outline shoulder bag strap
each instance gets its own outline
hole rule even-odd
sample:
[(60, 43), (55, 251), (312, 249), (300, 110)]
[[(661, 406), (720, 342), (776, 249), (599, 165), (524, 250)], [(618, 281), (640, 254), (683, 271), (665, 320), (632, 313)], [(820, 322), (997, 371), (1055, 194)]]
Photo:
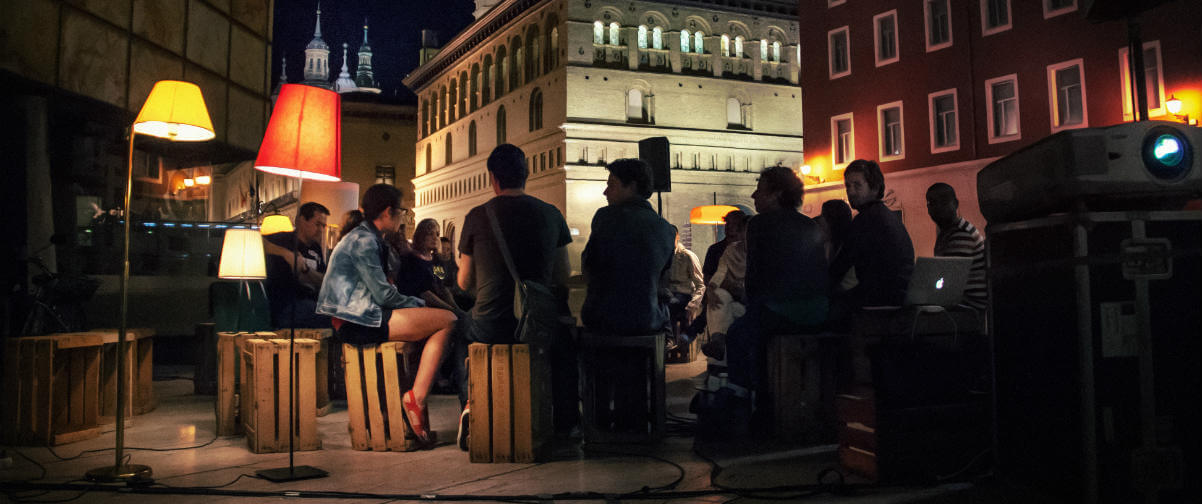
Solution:
[(511, 256), (505, 239), (499, 225), (494, 209), (486, 203), (484, 206), (493, 232), (499, 248), (509, 271), (514, 279), (515, 285), (522, 282), (517, 272), (515, 264)]

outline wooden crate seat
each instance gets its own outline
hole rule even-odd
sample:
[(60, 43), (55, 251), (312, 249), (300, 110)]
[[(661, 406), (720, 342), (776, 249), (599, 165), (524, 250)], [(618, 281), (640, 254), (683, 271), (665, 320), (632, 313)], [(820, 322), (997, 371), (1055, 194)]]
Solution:
[(548, 351), (543, 347), (529, 344), (493, 345), (474, 343), (469, 346), (469, 401), (471, 412), (469, 432), (469, 461), (476, 463), (530, 463), (549, 460), (553, 434), (551, 372)]
[(267, 453), (287, 451), (289, 447), (290, 404), (292, 400), (289, 366), (295, 364), (296, 396), (295, 421), (292, 426), (292, 441), (295, 451), (308, 451), (321, 449), (321, 442), (316, 429), (315, 356), (319, 345), (316, 340), (298, 338), (292, 341), (294, 357), (289, 357), (289, 339), (252, 339), (245, 340), (242, 349), (243, 390), (241, 394), (241, 418), (249, 449), (255, 453)]
[(360, 347), (348, 344), (342, 344), (342, 356), (345, 367), (345, 377), (348, 411), (348, 426), (353, 450), (389, 451), (413, 451), (419, 447), (416, 437), (403, 418), (402, 395), (412, 387), (421, 356), (421, 345), (403, 342), (386, 342), (381, 344)]
[(0, 442), (9, 444), (58, 445), (99, 436), (100, 356), (103, 340), (99, 335), (84, 333), (66, 333), (43, 336), (7, 338), (4, 347), (2, 390), (5, 404), (0, 409)]
[[(585, 331), (579, 341), (579, 364), (583, 407), (582, 428), (585, 442), (622, 443), (655, 442), (663, 437), (666, 417), (664, 359), (665, 355), (665, 334), (638, 336), (616, 336)], [(624, 376), (614, 371), (619, 367), (633, 376)], [(637, 425), (619, 425), (633, 418)]]

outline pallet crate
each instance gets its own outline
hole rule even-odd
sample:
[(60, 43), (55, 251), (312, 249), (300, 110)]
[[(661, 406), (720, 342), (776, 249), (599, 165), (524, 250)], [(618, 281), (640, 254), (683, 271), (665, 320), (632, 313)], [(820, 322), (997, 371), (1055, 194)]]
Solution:
[(837, 424), (834, 413), (835, 405), (835, 372), (837, 347), (843, 336), (832, 333), (816, 334), (790, 334), (770, 336), (767, 345), (767, 366), (764, 372), (763, 400), (769, 403), (772, 413), (774, 437), (781, 441), (794, 443), (821, 444), (829, 442), (835, 438)]
[(471, 409), (469, 447), (470, 462), (495, 463), (531, 463), (549, 459), (553, 428), (551, 410), (551, 377), (549, 359), (546, 349), (526, 344), (502, 345), (490, 345), (476, 343), (469, 345), (469, 399)]
[[(147, 328), (127, 328), (125, 353), (126, 385), (127, 395), (124, 409), (127, 420), (133, 416), (146, 413), (157, 407), (153, 392), (153, 338), (155, 330)], [(100, 423), (106, 424), (115, 422), (116, 408), (118, 341), (118, 329), (98, 329), (81, 333), (67, 333), (71, 334), (88, 334), (99, 335), (103, 340), (104, 346), (102, 351), (101, 364), (102, 381), (101, 396)]]
[(242, 434), (241, 405), (240, 385), (244, 379), (245, 372), (241, 364), (241, 354), (245, 341), (253, 338), (270, 339), (275, 337), (275, 333), (231, 332), (220, 332), (217, 336), (217, 388), (215, 409), (217, 432), (217, 436), (230, 436)]
[(309, 339), (294, 339), (294, 358), (289, 358), (289, 340), (252, 338), (245, 341), (242, 350), (243, 387), (241, 417), (250, 450), (255, 453), (268, 453), (288, 450), (289, 414), (292, 399), (289, 366), (295, 364), (297, 402), (293, 427), (293, 445), (296, 451), (307, 451), (321, 449), (321, 442), (316, 430), (315, 356), (319, 342)]
[(342, 346), (348, 409), (348, 428), (351, 438), (351, 448), (356, 450), (391, 451), (412, 451), (418, 448), (417, 440), (403, 417), (402, 394), (412, 388), (414, 378), (419, 364), (421, 348), (418, 344), (402, 342), (386, 342), (378, 345), (359, 347), (348, 344)]
[[(631, 443), (656, 442), (663, 437), (666, 419), (665, 374), (665, 334), (638, 336), (619, 336), (591, 333), (586, 333), (580, 339), (579, 361), (582, 407), (581, 427), (586, 442), (615, 443)], [(614, 385), (611, 366), (617, 363), (630, 363), (638, 366), (639, 376), (630, 377), (639, 383), (629, 383), (634, 387), (642, 387), (642, 391), (626, 390), (613, 390), (615, 394), (640, 394), (642, 402), (638, 413), (646, 418), (646, 424), (636, 431), (615, 431), (601, 424), (599, 413), (611, 419), (615, 415), (628, 415), (634, 412), (624, 411), (615, 403), (611, 409), (605, 400), (598, 401), (598, 397), (606, 397), (610, 391), (604, 388)]]
[(5, 343), (3, 384), (2, 388), (6, 403), (0, 418), (0, 441), (9, 444), (23, 444), (58, 445), (99, 436), (99, 414), (100, 352), (103, 342), (100, 335), (73, 333), (8, 339)]
[[(316, 356), (316, 394), (317, 416), (324, 416), (329, 413), (331, 406), (330, 391), (329, 346), (333, 336), (333, 330), (329, 328), (297, 328), (295, 338), (311, 339), (319, 341), (319, 346)], [(289, 338), (290, 329), (279, 329), (275, 332), (279, 338)]]

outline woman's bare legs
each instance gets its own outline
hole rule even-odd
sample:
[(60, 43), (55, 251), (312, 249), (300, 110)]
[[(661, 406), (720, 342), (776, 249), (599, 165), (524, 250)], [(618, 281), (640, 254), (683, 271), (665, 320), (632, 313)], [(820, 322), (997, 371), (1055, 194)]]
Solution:
[(457, 317), (450, 311), (434, 308), (420, 307), (393, 310), (389, 325), (390, 341), (425, 342), (413, 388), (414, 397), (419, 405), (425, 406), (426, 399), (449, 342), (450, 333)]

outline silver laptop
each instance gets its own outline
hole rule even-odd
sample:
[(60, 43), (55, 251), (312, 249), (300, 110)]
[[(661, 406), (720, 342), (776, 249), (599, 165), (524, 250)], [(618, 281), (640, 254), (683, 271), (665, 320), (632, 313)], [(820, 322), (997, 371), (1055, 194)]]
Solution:
[(951, 307), (959, 303), (963, 298), (973, 259), (965, 257), (919, 257), (916, 262), (907, 292), (906, 305), (911, 306)]

